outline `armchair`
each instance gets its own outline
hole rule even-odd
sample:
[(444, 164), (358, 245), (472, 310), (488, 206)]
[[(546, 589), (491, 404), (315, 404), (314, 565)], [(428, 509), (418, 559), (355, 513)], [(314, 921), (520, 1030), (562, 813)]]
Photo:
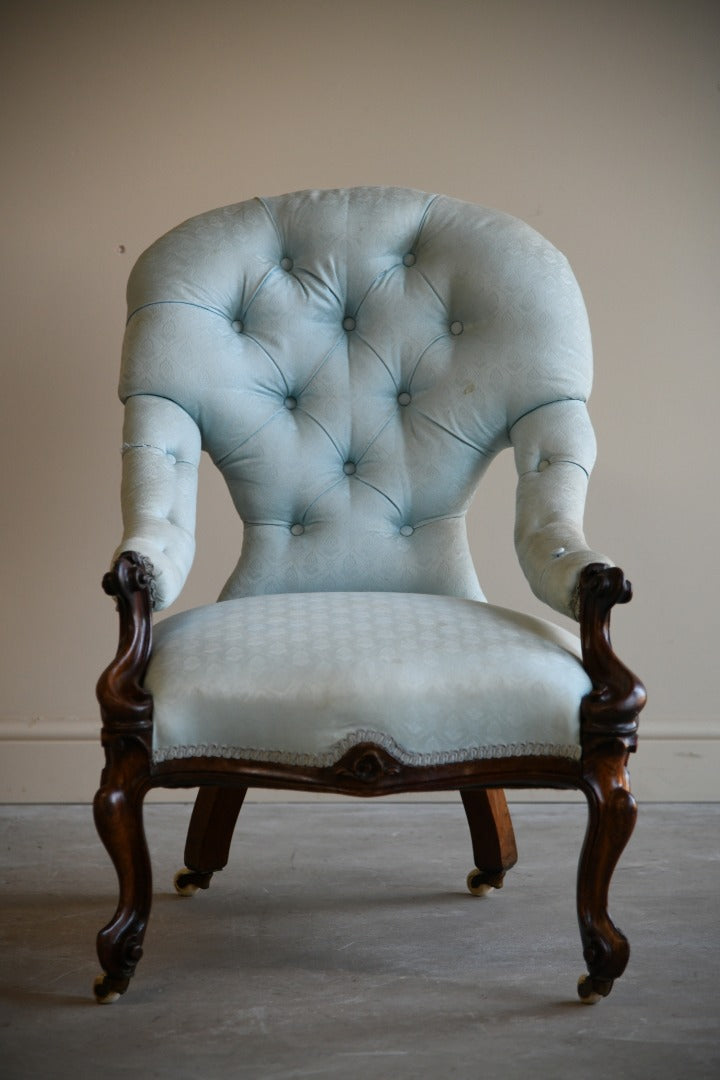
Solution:
[[(585, 405), (591, 382), (591, 344), (583, 300), (565, 257), (528, 226), (506, 215), (441, 196), (394, 188), (359, 188), (256, 199), (198, 216), (167, 233), (142, 255), (130, 276), (120, 392), (125, 408), (122, 497), (124, 534), (103, 587), (117, 601), (120, 623), (119, 651), (98, 682), (106, 763), (94, 805), (96, 826), (117, 870), (120, 895), (116, 913), (98, 937), (97, 1001), (109, 1002), (125, 992), (140, 958), (152, 897), (150, 861), (143, 830), (143, 797), (152, 787), (199, 787), (176, 887), (183, 896), (205, 888), (227, 862), (234, 824), (252, 786), (369, 796), (411, 791), (458, 790), (467, 815), (475, 864), (467, 883), (475, 895), (499, 888), (517, 856), (504, 789), (543, 787), (584, 791), (590, 813), (578, 874), (578, 915), (586, 965), (578, 990), (586, 1003), (606, 995), (626, 967), (629, 945), (606, 911), (610, 877), (634, 826), (635, 810), (626, 769), (645, 695), (642, 685), (611, 651), (609, 611), (631, 597), (623, 572), (585, 542), (581, 517), (596, 445)], [(514, 451), (518, 474), (515, 544), (522, 568), (538, 598), (581, 623), (579, 640), (555, 624), (486, 603), (469, 552), (464, 517), (478, 482), (496, 453)], [(244, 527), (241, 555), (217, 603), (176, 614), (153, 626), (152, 615), (178, 598), (193, 559), (197, 465), (204, 449), (222, 472)]]

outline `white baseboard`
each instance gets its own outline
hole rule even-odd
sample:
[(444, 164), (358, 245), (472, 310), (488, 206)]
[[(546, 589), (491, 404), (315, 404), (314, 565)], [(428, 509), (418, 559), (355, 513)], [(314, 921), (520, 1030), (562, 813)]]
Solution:
[[(99, 740), (99, 721), (76, 718), (39, 719), (35, 718), (0, 718), (0, 803), (90, 803), (98, 785), (103, 756)], [(654, 721), (643, 728), (639, 752), (630, 759), (633, 791), (640, 802), (720, 802), (720, 724), (686, 723), (671, 726)], [(253, 789), (247, 798), (260, 802), (280, 802), (336, 799), (344, 801), (345, 796), (318, 796), (301, 793)], [(583, 797), (576, 792), (530, 791), (512, 792), (511, 802), (543, 802), (576, 801)], [(195, 797), (193, 791), (157, 790), (149, 794), (148, 801), (185, 802)], [(397, 801), (451, 801), (457, 797), (452, 793), (438, 793), (431, 795), (391, 796)]]

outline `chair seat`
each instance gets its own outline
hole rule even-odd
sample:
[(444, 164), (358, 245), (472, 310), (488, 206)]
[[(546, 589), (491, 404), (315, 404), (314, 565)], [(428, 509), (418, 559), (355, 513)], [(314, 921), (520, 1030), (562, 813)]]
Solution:
[(579, 643), (573, 635), (546, 621), (481, 602), (446, 596), (402, 593), (328, 592), (265, 595), (238, 598), (180, 613), (158, 623), (145, 685), (154, 697), (154, 762), (198, 756), (232, 758), (319, 767), (332, 765), (357, 743), (373, 741), (410, 766), (529, 755), (580, 758), (579, 703), (592, 686), (579, 660)]

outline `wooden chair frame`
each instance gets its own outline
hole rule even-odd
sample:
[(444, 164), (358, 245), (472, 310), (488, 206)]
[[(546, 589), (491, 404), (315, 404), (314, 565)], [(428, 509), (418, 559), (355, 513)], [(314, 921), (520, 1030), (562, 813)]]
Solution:
[(504, 875), (518, 857), (503, 788), (580, 789), (588, 801), (588, 823), (577, 872), (577, 912), (587, 970), (577, 985), (581, 1000), (591, 1003), (608, 994), (628, 963), (629, 943), (607, 914), (611, 875), (633, 831), (637, 811), (627, 773), (628, 754), (636, 749), (638, 716), (645, 702), (645, 688), (614, 654), (609, 633), (611, 608), (631, 599), (631, 587), (620, 569), (593, 563), (584, 569), (579, 580), (578, 599), (583, 664), (593, 688), (581, 701), (581, 760), (574, 761), (558, 757), (519, 757), (473, 761), (427, 767), (403, 765), (381, 747), (367, 742), (351, 749), (334, 765), (322, 768), (200, 757), (152, 763), (152, 699), (142, 686), (152, 647), (152, 584), (148, 565), (138, 553), (125, 552), (102, 581), (105, 591), (116, 598), (120, 627), (118, 652), (99, 680), (97, 691), (102, 717), (102, 738), (106, 762), (94, 803), (95, 825), (117, 871), (120, 898), (114, 916), (98, 934), (97, 949), (103, 973), (95, 982), (96, 1000), (108, 1003), (124, 993), (140, 959), (152, 901), (151, 865), (143, 825), (143, 799), (150, 788), (200, 788), (189, 828), (185, 853), (186, 868), (175, 877), (178, 891), (185, 894), (208, 887), (212, 874), (226, 866), (234, 827), (248, 787), (277, 788), (370, 797), (402, 792), (459, 791), (468, 818), (476, 867), (467, 878), (471, 891), (479, 894), (502, 885)]

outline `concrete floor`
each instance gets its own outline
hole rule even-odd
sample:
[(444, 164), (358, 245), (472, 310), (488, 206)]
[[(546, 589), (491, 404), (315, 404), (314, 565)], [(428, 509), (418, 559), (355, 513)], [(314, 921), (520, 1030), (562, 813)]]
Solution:
[(135, 1076), (178, 1080), (334, 1078), (498, 1077), (523, 1078), (609, 1077), (617, 1080), (720, 1077), (718, 926), (718, 805), (642, 806), (638, 826), (614, 879), (612, 913), (632, 941), (631, 965), (608, 999), (591, 1008), (577, 1003), (574, 986), (583, 967), (574, 907), (574, 868), (584, 828), (584, 804), (513, 806), (520, 860), (501, 893), (477, 900), (463, 887), (471, 856), (460, 800), (455, 804), (366, 802), (246, 805), (241, 815), (230, 865), (206, 892), (186, 901), (173, 895), (171, 880), (181, 860), (188, 806), (149, 805), (146, 822), (156, 875), (154, 906), (142, 961), (128, 993), (114, 1006), (98, 1007), (92, 999), (95, 931), (112, 915), (116, 897), (114, 872), (96, 836), (88, 807), (7, 807), (0, 809), (0, 944), (0, 1074), (5, 1080)]

